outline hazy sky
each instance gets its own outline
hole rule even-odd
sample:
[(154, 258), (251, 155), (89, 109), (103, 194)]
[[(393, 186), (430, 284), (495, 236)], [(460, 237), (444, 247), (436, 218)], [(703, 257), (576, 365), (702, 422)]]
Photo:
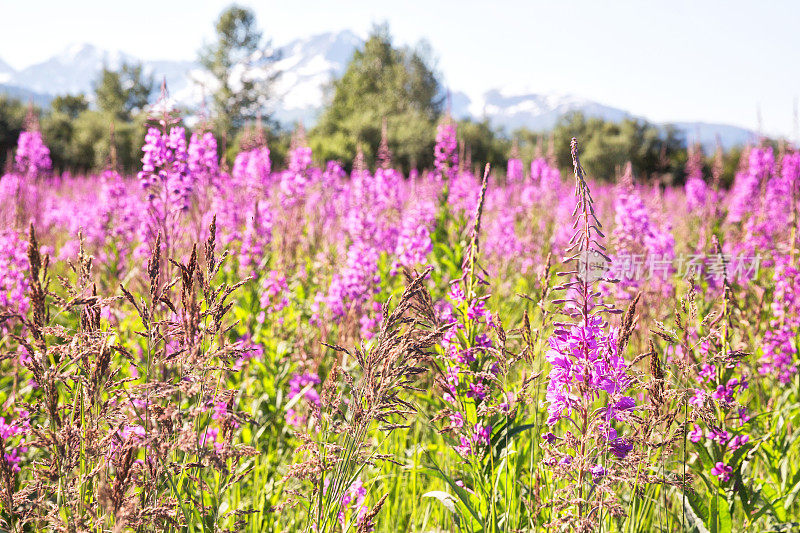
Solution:
[[(601, 1), (536, 1), (410, 0), (276, 1), (239, 1), (255, 9), (261, 29), (278, 44), (313, 33), (349, 28), (365, 36), (374, 22), (387, 21), (397, 44), (412, 44), (423, 38), (430, 42), (447, 85), (475, 96), (492, 87), (524, 87), (537, 92), (567, 92), (619, 107), (656, 121), (702, 120), (757, 128), (760, 108), (764, 133), (794, 136), (793, 102), (800, 93), (800, 2), (796, 1)], [(221, 0), (74, 0), (68, 1), (0, 0), (0, 58), (18, 69), (58, 53), (70, 43), (86, 42), (149, 59), (191, 59), (203, 42), (212, 39), (214, 19), (229, 2)]]

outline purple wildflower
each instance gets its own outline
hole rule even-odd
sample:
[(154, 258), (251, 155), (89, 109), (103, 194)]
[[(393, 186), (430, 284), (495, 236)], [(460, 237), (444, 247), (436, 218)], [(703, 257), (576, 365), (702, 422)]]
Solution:
[(37, 129), (30, 129), (20, 133), (15, 158), (16, 170), (22, 175), (31, 178), (35, 178), (43, 175), (50, 171), (52, 167), (52, 163), (50, 157), (50, 151), (43, 141), (41, 134)]
[(717, 476), (721, 482), (725, 482), (729, 481), (733, 468), (721, 462), (717, 462), (711, 470), (711, 474)]
[(446, 181), (450, 181), (456, 174), (458, 169), (457, 137), (455, 124), (449, 117), (437, 126), (436, 143), (434, 153), (434, 167), (440, 178)]

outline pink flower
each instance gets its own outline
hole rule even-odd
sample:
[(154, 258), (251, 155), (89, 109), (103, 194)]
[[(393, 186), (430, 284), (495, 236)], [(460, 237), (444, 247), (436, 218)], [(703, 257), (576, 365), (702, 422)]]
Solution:
[(715, 466), (711, 470), (711, 474), (717, 476), (721, 482), (725, 482), (729, 481), (732, 470), (732, 467), (728, 466), (721, 462), (717, 462)]

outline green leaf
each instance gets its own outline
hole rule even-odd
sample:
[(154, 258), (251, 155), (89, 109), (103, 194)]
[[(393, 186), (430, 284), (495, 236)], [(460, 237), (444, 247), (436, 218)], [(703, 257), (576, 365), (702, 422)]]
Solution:
[(536, 427), (536, 424), (525, 424), (517, 426), (510, 429), (508, 433), (508, 438), (511, 439), (515, 436), (523, 432)]
[[(711, 470), (714, 467), (715, 463), (708, 450), (705, 445), (700, 443), (696, 443), (694, 447), (697, 451), (702, 463), (703, 469), (705, 471)], [(694, 464), (692, 468), (697, 468)]]
[(450, 494), (443, 491), (431, 491), (422, 495), (423, 498), (434, 498), (440, 501), (445, 508), (456, 516), (460, 516), (456, 506), (456, 502), (454, 497)]
[(708, 509), (703, 500), (699, 495), (691, 490), (683, 491), (683, 495), (685, 499), (685, 504), (686, 515), (691, 525), (693, 525), (696, 530), (703, 532), (707, 532), (705, 525), (708, 520)]
[(479, 523), (483, 523), (483, 520), (479, 513), (476, 511), (472, 505), (469, 493), (461, 487), (456, 484), (450, 477), (445, 474), (433, 459), (430, 454), (426, 454), (433, 465), (433, 468), (439, 477), (449, 485), (464, 506)]
[(746, 515), (751, 516), (755, 511), (752, 504), (753, 496), (744, 482), (740, 470), (737, 470), (734, 475), (734, 489), (739, 496), (741, 502)]
[(735, 470), (739, 468), (741, 463), (747, 458), (747, 455), (756, 448), (759, 443), (754, 442), (750, 442), (742, 446), (735, 451), (727, 463), (730, 466)]
[(782, 498), (772, 486), (768, 484), (764, 484), (761, 490), (762, 495), (765, 499), (770, 510), (777, 520), (783, 522), (787, 521), (786, 509), (782, 506), (775, 506)]
[(800, 492), (800, 471), (797, 471), (793, 477), (791, 484), (791, 488), (784, 502), (784, 508), (789, 510)]
[(719, 502), (718, 509), (718, 513), (719, 533), (730, 533), (732, 530), (732, 517), (730, 511), (730, 504), (724, 492), (720, 491), (717, 498)]
[(718, 527), (719, 507), (719, 497), (717, 493), (711, 493), (709, 496), (709, 505), (708, 503), (709, 512), (706, 523), (710, 533), (721, 533)]

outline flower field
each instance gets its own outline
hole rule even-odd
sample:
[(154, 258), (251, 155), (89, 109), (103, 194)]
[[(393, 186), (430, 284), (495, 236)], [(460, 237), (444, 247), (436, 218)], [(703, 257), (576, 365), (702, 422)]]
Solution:
[(374, 169), (360, 157), (353, 162), (317, 161), (300, 131), (294, 138), (285, 169), (271, 163), (269, 148), (260, 133), (251, 134), (230, 168), (219, 160), (217, 139), (200, 127), (189, 133), (167, 111), (154, 120), (143, 143), (139, 175), (120, 176), (112, 158), (99, 176), (52, 173), (48, 147), (32, 121), (20, 138), (13, 162), (0, 181), (0, 531), (421, 531), (624, 531), (800, 531), (800, 377), (797, 369), (800, 322), (798, 227), (800, 152), (761, 145), (746, 148), (731, 189), (720, 187), (721, 164), (704, 173), (701, 152), (690, 154), (685, 187), (649, 185), (623, 168), (615, 183), (597, 182), (580, 162), (580, 138), (572, 141), (573, 173), (562, 173), (544, 149), (530, 162), (511, 157), (506, 168), (481, 167), (460, 150), (455, 124), (446, 118), (437, 129), (434, 168), (401, 174), (384, 142)]

